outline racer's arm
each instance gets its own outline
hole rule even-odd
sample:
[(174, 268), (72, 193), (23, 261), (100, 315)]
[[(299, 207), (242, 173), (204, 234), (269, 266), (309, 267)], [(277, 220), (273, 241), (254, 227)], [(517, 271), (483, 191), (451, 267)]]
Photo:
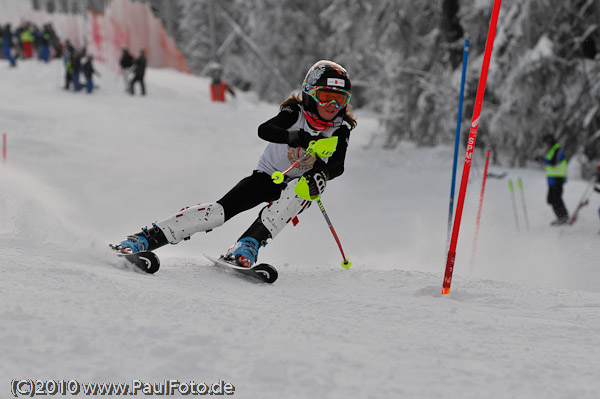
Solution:
[(286, 131), (298, 120), (300, 110), (298, 106), (292, 106), (294, 105), (286, 107), (280, 111), (278, 115), (265, 122), (258, 127), (258, 136), (262, 139), (269, 142), (283, 144), (289, 144), (290, 140), (290, 132)]
[(347, 149), (350, 136), (350, 129), (345, 125), (334, 131), (333, 136), (338, 136), (338, 141), (337, 146), (334, 153), (329, 159), (325, 167), (327, 171), (328, 175), (328, 181), (343, 174), (344, 170), (344, 166)]

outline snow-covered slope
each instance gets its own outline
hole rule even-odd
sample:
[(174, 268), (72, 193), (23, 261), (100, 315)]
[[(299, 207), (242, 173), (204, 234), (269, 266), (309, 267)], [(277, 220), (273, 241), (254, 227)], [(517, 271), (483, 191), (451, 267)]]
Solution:
[[(235, 398), (595, 398), (599, 389), (600, 305), (599, 195), (594, 195), (575, 226), (562, 229), (549, 228), (553, 213), (545, 203), (546, 187), (542, 169), (510, 170), (504, 179), (488, 179), (476, 252), (471, 263), (483, 158), (473, 170), (462, 226), (451, 295), (441, 298), (452, 153), (450, 146), (424, 150), (405, 143), (392, 152), (379, 148), (376, 115), (358, 111), (359, 127), (353, 132), (345, 174), (329, 184), (323, 201), (353, 266), (348, 270), (340, 268), (341, 256), (316, 205), (302, 214), (298, 227), (289, 227), (262, 251), (259, 260), (277, 265), (280, 277), (274, 285), (263, 285), (211, 265), (201, 254), (218, 255), (227, 249), (255, 218), (259, 208), (238, 216), (210, 234), (198, 233), (190, 241), (158, 250), (163, 266), (155, 276), (141, 274), (114, 260), (105, 246), (187, 206), (216, 200), (252, 171), (265, 145), (256, 135), (256, 126), (277, 113), (278, 105), (259, 102), (252, 94), (241, 94), (223, 105), (209, 102), (207, 80), (164, 70), (150, 70), (147, 75), (148, 97), (125, 95), (120, 78), (101, 68), (100, 89), (91, 95), (62, 91), (62, 65), (58, 61), (45, 66), (33, 61), (20, 63), (16, 70), (0, 63), (0, 131), (8, 136), (7, 163), (0, 166), (0, 389), (8, 394), (12, 379), (75, 380), (81, 382), (158, 383), (168, 379), (212, 383), (221, 379), (235, 386)], [(507, 180), (522, 177), (530, 227), (526, 230), (519, 191), (516, 195), (521, 230), (516, 228)], [(564, 192), (568, 208), (573, 209), (587, 183), (572, 178)]]

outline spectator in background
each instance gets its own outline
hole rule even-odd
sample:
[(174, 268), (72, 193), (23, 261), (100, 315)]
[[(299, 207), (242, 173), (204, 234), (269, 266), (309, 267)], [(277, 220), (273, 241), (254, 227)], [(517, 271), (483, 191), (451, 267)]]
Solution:
[(132, 55), (129, 52), (127, 47), (122, 47), (122, 54), (119, 62), (121, 69), (125, 87), (125, 90), (128, 91), (130, 90), (130, 86), (129, 79), (130, 70), (133, 65), (134, 60)]
[(222, 81), (222, 75), (223, 69), (220, 63), (213, 63), (210, 68), (209, 72), (212, 79), (211, 88), (210, 86), (211, 94), (211, 100), (218, 102), (225, 102), (225, 93), (228, 92), (235, 97), (235, 92), (231, 86), (226, 83)]
[(569, 215), (562, 198), (563, 190), (563, 186), (567, 180), (567, 161), (564, 151), (559, 143), (552, 134), (545, 134), (542, 139), (543, 143), (547, 146), (548, 150), (545, 156), (538, 156), (536, 159), (546, 165), (546, 171), (548, 186), (547, 202), (551, 205), (557, 218), (551, 225), (556, 226), (563, 225), (568, 223)]
[(30, 25), (33, 37), (34, 38), (33, 43), (34, 53), (37, 54), (37, 58), (41, 60), (41, 46), (42, 32), (37, 25)]
[(11, 25), (7, 23), (2, 33), (2, 53), (5, 59), (9, 61), (11, 67), (16, 67), (16, 59), (12, 56), (13, 40), (13, 35), (11, 29)]
[(50, 47), (51, 33), (50, 33), (48, 25), (45, 25), (40, 37), (40, 57), (45, 63), (49, 62), (50, 54)]
[(64, 50), (63, 53), (65, 58), (65, 62), (73, 53), (75, 49), (71, 42), (67, 39), (65, 42)]
[(133, 73), (134, 77), (131, 81), (130, 86), (130, 94), (133, 95), (135, 94), (134, 89), (135, 82), (139, 82), (141, 87), (141, 94), (144, 95), (146, 94), (144, 79), (145, 71), (147, 62), (145, 55), (145, 50), (141, 48), (140, 52), (140, 56), (134, 61), (133, 68)]
[(87, 93), (92, 93), (93, 89), (94, 89), (93, 76), (95, 74), (98, 76), (100, 76), (99, 72), (96, 71), (93, 66), (93, 56), (89, 55), (85, 63), (82, 68), (84, 76), (85, 76), (86, 80), (86, 89)]
[(70, 57), (72, 77), (73, 86), (75, 91), (79, 91), (82, 88), (80, 80), (81, 68), (81, 56), (79, 50), (73, 50), (73, 51)]
[(65, 85), (64, 89), (69, 90), (72, 81), (73, 75), (72, 60), (72, 56), (75, 50), (71, 42), (67, 39), (65, 43), (63, 54), (64, 58), (65, 72)]
[(35, 38), (34, 37), (32, 27), (28, 22), (25, 26), (20, 35), (20, 40), (21, 38), (23, 56), (26, 58), (32, 58), (34, 53), (34, 42)]
[(50, 36), (50, 45), (54, 50), (54, 57), (57, 58), (61, 58), (63, 53), (63, 51), (61, 43), (51, 23), (47, 23), (49, 24), (46, 24), (45, 28), (48, 32)]

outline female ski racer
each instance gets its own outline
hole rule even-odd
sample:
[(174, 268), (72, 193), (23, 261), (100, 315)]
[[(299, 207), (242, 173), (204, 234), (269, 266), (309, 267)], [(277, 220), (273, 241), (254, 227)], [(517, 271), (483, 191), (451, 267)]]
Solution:
[[(358, 125), (349, 105), (351, 94), (351, 82), (348, 72), (340, 65), (331, 61), (323, 60), (314, 64), (309, 70), (302, 85), (301, 96), (293, 94), (282, 103), (278, 115), (259, 126), (258, 133), (259, 137), (269, 142), (252, 174), (243, 179), (218, 201), (186, 208), (174, 215), (156, 222), (111, 248), (124, 254), (154, 250), (169, 243), (176, 244), (198, 232), (208, 231), (222, 225), (234, 216), (263, 203), (269, 203), (259, 213), (258, 217), (227, 252), (224, 258), (231, 263), (249, 268), (256, 263), (259, 248), (266, 245), (268, 239), (272, 239), (309, 204), (323, 193), (327, 181), (343, 174), (346, 153), (351, 130)], [(309, 147), (320, 140), (333, 137), (338, 137), (334, 153), (329, 157), (312, 156)], [(274, 172), (287, 170), (295, 162), (295, 167), (284, 176), (283, 184), (277, 184), (271, 176)]]

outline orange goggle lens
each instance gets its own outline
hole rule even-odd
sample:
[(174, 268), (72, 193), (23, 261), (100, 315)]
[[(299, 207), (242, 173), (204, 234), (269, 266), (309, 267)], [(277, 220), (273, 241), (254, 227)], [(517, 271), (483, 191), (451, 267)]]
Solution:
[(337, 92), (329, 91), (325, 89), (321, 89), (316, 91), (316, 97), (319, 102), (329, 103), (333, 101), (342, 106), (345, 105), (348, 98), (348, 93), (339, 91)]
[(338, 109), (345, 107), (349, 102), (351, 96), (350, 92), (343, 89), (339, 89), (325, 86), (312, 86), (306, 85), (302, 90), (309, 95), (321, 106), (325, 107), (331, 104), (335, 104)]

